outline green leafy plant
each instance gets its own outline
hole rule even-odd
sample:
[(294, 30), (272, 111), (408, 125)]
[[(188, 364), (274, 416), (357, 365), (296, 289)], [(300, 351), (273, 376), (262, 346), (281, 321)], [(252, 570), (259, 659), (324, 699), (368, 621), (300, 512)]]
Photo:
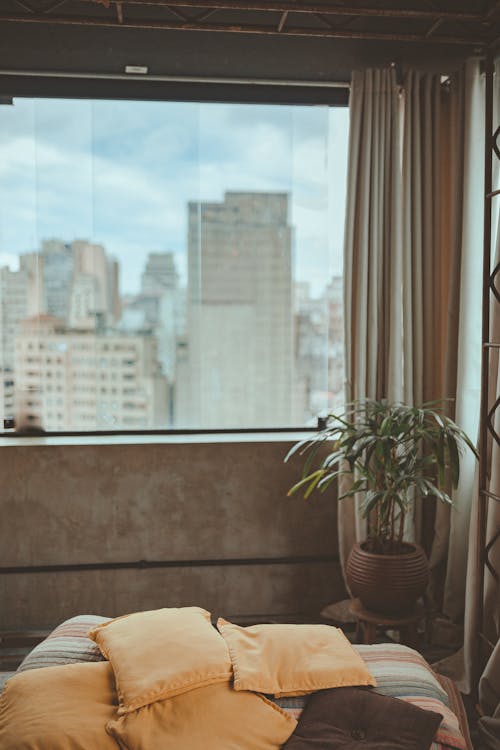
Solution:
[(477, 451), (465, 432), (433, 403), (418, 407), (412, 407), (399, 403), (392, 404), (384, 400), (363, 400), (350, 403), (340, 415), (331, 414), (328, 418), (326, 428), (312, 437), (299, 442), (289, 452), (285, 460), (296, 454), (305, 455), (302, 479), (290, 488), (288, 495), (303, 489), (306, 500), (315, 489), (324, 492), (335, 481), (344, 476), (349, 478), (349, 487), (339, 495), (339, 499), (363, 494), (362, 513), (369, 523), (365, 550), (380, 554), (399, 554), (404, 548), (403, 538), (406, 515), (417, 498), (430, 496), (449, 504), (453, 503), (447, 489), (458, 485), (460, 474), (460, 455), (469, 448), (477, 458)]

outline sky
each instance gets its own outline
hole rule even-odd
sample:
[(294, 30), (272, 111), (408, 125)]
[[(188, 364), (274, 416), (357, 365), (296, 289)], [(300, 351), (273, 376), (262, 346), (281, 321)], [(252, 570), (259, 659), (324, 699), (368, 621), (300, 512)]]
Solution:
[(148, 252), (173, 251), (182, 280), (186, 282), (187, 226), (188, 201), (223, 201), (225, 191), (287, 192), (290, 197), (289, 223), (294, 227), (294, 280), (310, 282), (312, 294), (319, 294), (331, 276), (341, 274), (348, 128), (348, 108), (159, 102), (29, 99), (17, 98), (12, 106), (0, 106), (0, 264), (17, 270), (19, 254), (39, 249), (42, 239), (84, 239), (104, 245), (108, 253), (120, 261), (121, 293), (137, 293)]

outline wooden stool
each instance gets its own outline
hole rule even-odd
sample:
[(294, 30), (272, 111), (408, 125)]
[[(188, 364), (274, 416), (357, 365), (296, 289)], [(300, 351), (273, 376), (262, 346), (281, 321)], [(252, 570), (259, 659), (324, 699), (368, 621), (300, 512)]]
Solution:
[(366, 610), (359, 599), (353, 599), (350, 605), (350, 611), (357, 620), (356, 641), (365, 644), (372, 644), (376, 642), (377, 631), (377, 627), (382, 627), (386, 630), (398, 630), (400, 634), (400, 642), (413, 648), (417, 648), (418, 642), (417, 623), (423, 616), (422, 610), (418, 608), (412, 613), (402, 616), (379, 614)]

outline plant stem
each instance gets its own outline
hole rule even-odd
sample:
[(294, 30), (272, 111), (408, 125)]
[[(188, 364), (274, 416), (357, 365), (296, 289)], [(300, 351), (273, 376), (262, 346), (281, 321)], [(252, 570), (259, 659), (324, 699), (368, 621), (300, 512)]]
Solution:
[(401, 545), (403, 540), (404, 530), (405, 513), (401, 509), (400, 514), (399, 528), (398, 539), (398, 545)]

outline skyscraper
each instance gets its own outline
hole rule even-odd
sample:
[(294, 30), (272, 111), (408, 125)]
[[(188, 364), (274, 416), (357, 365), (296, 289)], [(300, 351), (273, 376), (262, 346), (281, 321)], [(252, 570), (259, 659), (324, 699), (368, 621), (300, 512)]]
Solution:
[(292, 229), (288, 222), (288, 195), (283, 193), (247, 193), (227, 192), (223, 202), (190, 203), (188, 208), (188, 289), (187, 350), (179, 363), (176, 378), (176, 425), (181, 426), (197, 426), (201, 428), (288, 425), (293, 422), (292, 407), (293, 359), (292, 342)]
[(110, 330), (101, 334), (94, 331), (72, 330), (65, 327), (64, 322), (50, 315), (39, 315), (22, 321), (15, 345), (15, 375), (16, 420), (18, 429), (41, 428), (50, 431), (72, 430), (145, 429), (165, 427), (169, 411), (167, 382), (161, 372), (157, 354), (157, 342), (153, 336), (123, 334)]
[(174, 289), (178, 287), (179, 277), (175, 263), (174, 254), (171, 252), (163, 252), (161, 253), (149, 253), (144, 271), (141, 278), (141, 288), (142, 294), (149, 295), (159, 295), (166, 289)]

